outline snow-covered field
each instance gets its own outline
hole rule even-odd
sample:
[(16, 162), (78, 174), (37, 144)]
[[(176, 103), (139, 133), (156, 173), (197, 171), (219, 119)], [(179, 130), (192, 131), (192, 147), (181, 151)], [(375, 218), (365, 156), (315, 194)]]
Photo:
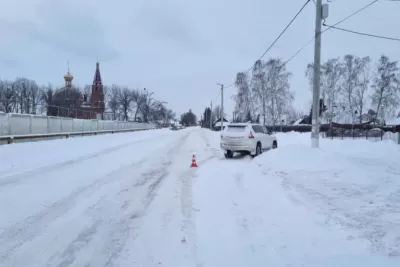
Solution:
[[(243, 157), (226, 160), (219, 150), (219, 133), (197, 128), (189, 128), (179, 131), (162, 130), (8, 145), (0, 147), (0, 266), (10, 267), (53, 266), (145, 266), (200, 266), (205, 267), (274, 266), (400, 266), (400, 164), (400, 147), (391, 141), (371, 142), (364, 140), (321, 140), (321, 149), (310, 149), (309, 134), (290, 133), (277, 135), (279, 148), (254, 159)], [(189, 168), (193, 152), (196, 156), (199, 168)]]

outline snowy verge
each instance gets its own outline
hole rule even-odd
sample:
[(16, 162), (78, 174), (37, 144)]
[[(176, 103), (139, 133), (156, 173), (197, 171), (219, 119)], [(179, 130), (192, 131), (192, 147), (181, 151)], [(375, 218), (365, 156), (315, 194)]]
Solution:
[(400, 257), (400, 169), (398, 162), (400, 155), (400, 146), (391, 141), (371, 142), (364, 140), (337, 140), (321, 139), (320, 149), (310, 149), (310, 134), (289, 133), (276, 135), (281, 145), (279, 149), (266, 153), (252, 162), (260, 168), (261, 172), (267, 173), (269, 177), (280, 182), (295, 203), (300, 203), (312, 210), (324, 215), (324, 223), (346, 231), (348, 240), (360, 239), (367, 240), (370, 244), (370, 249), (375, 252), (390, 256)]
[[(391, 141), (374, 143), (366, 140), (334, 140), (320, 139), (321, 149), (311, 149), (310, 134), (289, 133), (277, 135), (279, 148), (267, 152), (252, 160), (250, 156), (226, 160), (222, 157), (214, 159), (198, 169), (193, 205), (196, 211), (197, 255), (205, 266), (350, 266), (355, 267), (398, 266), (400, 231), (400, 182), (398, 178), (400, 168), (396, 166), (396, 160), (400, 155), (399, 147)], [(218, 148), (220, 138), (218, 132), (207, 132), (211, 145)]]
[(116, 134), (112, 135), (106, 135), (90, 136), (77, 138), (52, 140), (24, 143), (17, 143), (5, 146), (0, 146), (0, 177), (7, 175), (15, 174), (42, 167), (61, 163), (73, 160), (77, 160), (89, 157), (94, 157), (104, 153), (110, 152), (139, 142), (160, 136), (173, 134), (169, 129), (161, 129), (159, 130)]

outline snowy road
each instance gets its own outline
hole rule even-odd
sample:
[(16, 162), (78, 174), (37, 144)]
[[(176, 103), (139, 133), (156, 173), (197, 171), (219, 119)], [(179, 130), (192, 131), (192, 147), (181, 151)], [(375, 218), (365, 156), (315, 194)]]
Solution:
[[(143, 262), (151, 261), (151, 257), (140, 254), (136, 246), (144, 247), (142, 234), (156, 234), (151, 225), (167, 224), (179, 209), (174, 206), (174, 199), (181, 193), (181, 199), (175, 203), (182, 203), (181, 216), (189, 216), (191, 208), (185, 206), (190, 199), (190, 185), (181, 187), (180, 183), (188, 180), (195, 171), (188, 168), (190, 164), (192, 154), (196, 152), (198, 163), (202, 164), (217, 155), (215, 151), (207, 149), (207, 139), (203, 131), (186, 130), (175, 132), (163, 130), (157, 132), (151, 132), (98, 137), (98, 142), (115, 142), (113, 146), (101, 144), (88, 155), (83, 156), (85, 147), (83, 140), (72, 140), (70, 145), (75, 147), (66, 147), (60, 140), (53, 148), (75, 150), (76, 157), (72, 158), (73, 153), (63, 161), (34, 168), (28, 164), (25, 170), (21, 167), (2, 170), (0, 180), (0, 209), (2, 213), (0, 221), (0, 266), (117, 266), (119, 262), (127, 261), (129, 267), (140, 259), (136, 266), (143, 266)], [(158, 206), (165, 212), (153, 220), (151, 210)], [(180, 244), (184, 236), (179, 235), (167, 241)], [(158, 237), (154, 244), (160, 244), (164, 241)], [(24, 148), (21, 143), (19, 152), (23, 154)], [(189, 227), (189, 223), (183, 223), (182, 227)], [(157, 195), (158, 201), (151, 205)], [(40, 157), (40, 153), (35, 153), (34, 157)], [(181, 249), (175, 253), (183, 254)], [(28, 146), (35, 146), (34, 142)]]
[[(142, 266), (195, 266), (229, 267), (255, 266), (399, 266), (399, 258), (386, 256), (391, 253), (371, 253), (371, 241), (351, 229), (326, 222), (327, 218), (337, 217), (335, 207), (341, 205), (344, 195), (338, 195), (340, 176), (350, 166), (344, 165), (331, 173), (336, 179), (333, 191), (337, 200), (329, 198), (330, 191), (315, 182), (333, 179), (321, 170), (312, 173), (312, 167), (289, 158), (295, 149), (289, 146), (267, 153), (257, 159), (242, 158), (225, 160), (220, 153), (218, 133), (196, 128), (178, 131), (161, 130), (12, 145), (0, 147), (0, 267), (53, 266), (57, 267)], [(399, 196), (391, 205), (392, 218), (387, 213), (376, 219), (370, 227), (377, 227), (378, 220), (385, 220), (380, 230), (393, 245), (390, 250), (392, 254), (399, 250), (400, 239), (396, 233), (400, 223), (394, 209)], [(387, 177), (385, 181), (390, 187), (390, 197), (400, 191), (400, 187)], [(196, 155), (199, 168), (189, 169), (192, 154)], [(314, 185), (312, 195), (304, 189)], [(374, 236), (379, 242), (383, 242), (383, 237)], [(399, 171), (393, 164), (391, 172)], [(311, 183), (317, 173), (319, 178)], [(352, 203), (357, 200), (352, 194)], [(392, 228), (384, 229), (388, 225)]]

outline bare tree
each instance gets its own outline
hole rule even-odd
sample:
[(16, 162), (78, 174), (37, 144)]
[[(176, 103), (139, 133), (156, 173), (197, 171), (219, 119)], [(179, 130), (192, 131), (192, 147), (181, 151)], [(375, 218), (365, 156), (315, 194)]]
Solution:
[(323, 98), (323, 103), (326, 103), (327, 108), (328, 112), (326, 114), (327, 119), (329, 124), (333, 121), (334, 115), (334, 111), (337, 100), (338, 95), (340, 92), (340, 82), (342, 78), (343, 72), (343, 68), (342, 64), (338, 58), (333, 59), (329, 59), (322, 67), (324, 90), (325, 93)]
[(197, 121), (196, 115), (190, 110), (187, 112), (181, 115), (181, 121), (180, 119), (181, 124), (187, 126), (191, 126), (196, 125)]
[(353, 98), (354, 106), (358, 111), (358, 115), (359, 115), (358, 119), (360, 124), (362, 123), (363, 113), (365, 105), (365, 100), (368, 92), (369, 86), (371, 79), (370, 63), (371, 61), (370, 57), (365, 57), (361, 59), (361, 66), (362, 66), (358, 85), (355, 89), (354, 95)]
[[(257, 60), (254, 65), (252, 72), (251, 86), (254, 99), (253, 102), (257, 104), (254, 108), (256, 112), (262, 112), (263, 120), (263, 124), (266, 125), (267, 105), (267, 101), (270, 96), (270, 91), (266, 86), (269, 81), (271, 77), (266, 75), (266, 64), (261, 60)], [(251, 117), (255, 117), (255, 114), (247, 115), (248, 119)]]
[(133, 93), (133, 102), (135, 106), (135, 112), (134, 117), (135, 121), (137, 120), (137, 116), (140, 114), (143, 114), (145, 109), (146, 103), (146, 97), (143, 93), (138, 90), (134, 90)]
[(344, 55), (343, 71), (342, 90), (344, 94), (344, 101), (350, 114), (352, 119), (352, 123), (354, 123), (354, 116), (355, 118), (354, 109), (354, 96), (355, 90), (360, 84), (360, 77), (363, 70), (363, 60), (358, 57), (351, 55)]
[(289, 80), (292, 74), (286, 70), (285, 64), (279, 59), (269, 59), (265, 64), (267, 80), (266, 86), (268, 89), (269, 100), (270, 104), (268, 107), (271, 122), (274, 126), (281, 118), (284, 113), (287, 106), (291, 105), (294, 98), (294, 94), (290, 90), (290, 85)]
[(396, 61), (390, 61), (387, 56), (382, 55), (379, 60), (377, 71), (377, 76), (373, 79), (372, 90), (373, 88), (372, 100), (372, 104), (377, 106), (376, 110), (375, 121), (380, 115), (383, 120), (385, 116), (385, 112), (398, 107), (400, 102), (399, 96), (398, 94), (400, 89), (399, 82), (399, 69), (397, 65), (399, 63)]
[(164, 119), (164, 123), (168, 123), (169, 121), (174, 120), (176, 119), (176, 115), (171, 109), (167, 109), (165, 118)]
[(111, 96), (111, 90), (109, 86), (105, 85), (103, 85), (103, 91), (104, 103), (105, 107), (104, 105), (105, 110), (103, 111), (109, 111), (109, 106), (106, 104), (109, 103)]
[(14, 82), (12, 87), (14, 88), (15, 96), (16, 107), (16, 111), (21, 113), (36, 114), (38, 104), (40, 100), (41, 96), (40, 89), (36, 82), (32, 80), (25, 78), (17, 78)]
[(219, 118), (220, 118), (222, 114), (221, 113), (222, 109), (221, 111), (221, 107), (220, 105), (216, 105), (214, 108), (213, 112), (212, 110), (212, 115), (211, 117), (213, 122)]
[[(313, 63), (309, 63), (306, 68), (305, 75), (308, 79), (309, 83), (309, 88), (312, 92), (313, 88), (314, 72), (314, 67)], [(321, 65), (320, 72), (320, 84), (321, 96), (324, 101), (325, 101), (326, 93), (326, 87), (324, 81), (324, 74), (322, 70), (324, 69), (324, 65)]]
[(156, 111), (153, 117), (154, 121), (162, 121), (162, 123), (168, 123), (171, 121), (176, 119), (176, 115), (171, 109), (167, 109), (163, 104), (160, 109), (157, 113)]
[(142, 114), (144, 122), (148, 122), (157, 118), (160, 114), (163, 116), (164, 108), (163, 108), (166, 103), (166, 102), (159, 101), (157, 100), (153, 97), (154, 93), (152, 91), (151, 93), (145, 94), (144, 93), (145, 101), (145, 102), (141, 109)]
[(29, 80), (25, 78), (17, 78), (14, 82), (15, 89), (16, 95), (16, 112), (24, 113), (28, 113), (29, 111), (30, 110), (26, 111), (27, 107), (26, 103), (30, 104), (29, 103), (29, 97), (27, 87), (28, 82), (29, 84)]
[(13, 87), (13, 83), (8, 81), (1, 81), (0, 79), (0, 111), (3, 111), (7, 113), (12, 112), (13, 106), (14, 101), (15, 103), (15, 91)]
[(130, 91), (130, 89), (126, 87), (119, 90), (118, 98), (118, 102), (121, 110), (123, 114), (125, 122), (126, 120), (127, 122), (129, 118), (128, 113), (131, 109), (131, 107), (133, 99), (133, 94), (131, 89)]
[(32, 108), (31, 111), (32, 114), (36, 114), (37, 112), (38, 105), (41, 99), (42, 93), (41, 94), (41, 89), (37, 84), (35, 81), (31, 80), (30, 83), (30, 85), (28, 89), (30, 92), (31, 108)]
[(244, 120), (246, 116), (249, 112), (253, 112), (252, 98), (252, 94), (251, 93), (248, 79), (247, 74), (243, 72), (239, 72), (238, 74), (237, 72), (235, 84), (237, 88), (237, 93), (234, 97), (235, 105), (235, 112), (240, 120)]
[(165, 103), (166, 102), (157, 101), (153, 101), (152, 105), (150, 107), (149, 117), (149, 121), (154, 121), (152, 122), (161, 121), (166, 117), (167, 110), (164, 105)]
[(118, 111), (120, 107), (119, 96), (121, 92), (121, 88), (114, 84), (111, 87), (110, 91), (109, 89), (109, 96), (106, 102), (109, 109), (111, 110), (112, 114), (112, 119), (115, 120), (117, 119), (117, 111)]
[[(324, 64), (321, 65), (320, 81), (321, 91), (321, 98), (326, 105), (328, 112), (321, 115), (326, 117), (328, 123), (332, 122), (335, 116), (335, 109), (340, 91), (340, 82), (342, 78), (343, 74), (343, 64), (341, 63), (339, 58), (328, 59)], [(306, 76), (308, 76), (311, 89), (313, 86), (313, 74), (314, 70), (313, 63), (307, 65)]]
[(147, 91), (147, 94), (142, 94), (141, 96), (144, 100), (144, 102), (142, 102), (141, 110), (142, 116), (144, 122), (148, 122), (150, 113), (150, 105), (153, 101), (153, 97), (154, 93), (148, 93)]
[(297, 110), (290, 106), (287, 111), (286, 123), (291, 124), (289, 123), (293, 123), (299, 120), (299, 119), (303, 119), (305, 116), (304, 112)]
[[(41, 90), (41, 105), (46, 107), (46, 112), (48, 116), (55, 113), (55, 112), (51, 110), (53, 108), (51, 107), (53, 104), (53, 98), (54, 90), (53, 85), (49, 83), (47, 86), (43, 86)], [(53, 109), (54, 111), (54, 108)]]

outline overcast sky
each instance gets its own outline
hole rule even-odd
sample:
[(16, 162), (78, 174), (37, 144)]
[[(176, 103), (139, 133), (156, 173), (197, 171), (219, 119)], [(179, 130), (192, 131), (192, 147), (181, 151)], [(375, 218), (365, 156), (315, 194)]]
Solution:
[[(24, 76), (43, 84), (50, 82), (59, 86), (64, 85), (63, 76), (67, 70), (67, 60), (75, 83), (82, 86), (92, 82), (97, 56), (99, 60), (103, 81), (107, 85), (116, 84), (149, 89), (157, 98), (169, 102), (168, 106), (178, 114), (191, 109), (199, 116), (206, 106), (217, 97), (219, 88), (216, 83), (231, 84), (238, 71), (247, 70), (271, 43), (303, 4), (304, 0), (122, 0), (0, 0), (0, 79), (13, 79), (18, 76)], [(400, 43), (375, 39), (342, 32), (332, 29), (322, 36), (322, 60), (350, 53), (360, 56), (371, 56), (375, 62), (383, 52), (392, 59), (400, 60)], [(381, 0), (368, 9), (339, 25), (348, 29), (400, 38), (400, 3)], [(315, 5), (312, 1), (271, 51), (264, 58), (279, 57), (286, 60), (313, 36), (315, 17)], [(296, 95), (295, 106), (308, 111), (311, 97), (308, 82), (304, 75), (306, 65), (313, 60), (313, 42), (286, 66), (293, 74), (291, 85)], [(330, 5), (330, 15), (326, 23), (332, 24), (372, 1), (368, 0), (334, 0)], [(236, 89), (232, 87), (225, 90), (225, 109), (229, 116), (233, 108), (232, 96)]]

